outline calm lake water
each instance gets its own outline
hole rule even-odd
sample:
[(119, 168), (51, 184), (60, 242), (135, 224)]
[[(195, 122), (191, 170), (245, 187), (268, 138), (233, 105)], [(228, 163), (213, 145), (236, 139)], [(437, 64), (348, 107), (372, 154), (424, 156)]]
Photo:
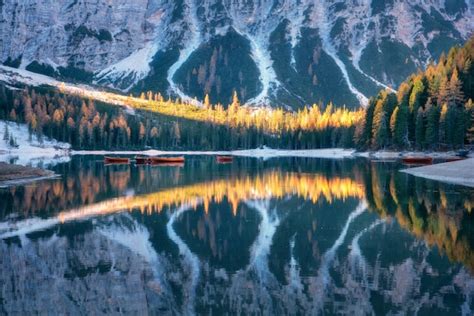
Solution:
[(0, 190), (0, 314), (78, 314), (120, 313), (185, 314), (347, 314), (471, 314), (474, 309), (474, 190), (415, 178), (398, 172), (402, 165), (354, 159), (339, 161), (297, 158), (261, 160), (237, 157), (232, 164), (217, 164), (212, 157), (189, 157), (184, 166), (104, 166), (99, 157), (74, 157), (71, 162), (51, 167), (62, 177)]

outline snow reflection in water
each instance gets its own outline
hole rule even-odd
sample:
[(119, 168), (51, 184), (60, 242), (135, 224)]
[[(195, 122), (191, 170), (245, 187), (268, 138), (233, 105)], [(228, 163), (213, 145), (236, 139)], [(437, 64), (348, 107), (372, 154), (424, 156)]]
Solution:
[[(139, 186), (133, 191), (124, 184), (122, 192), (127, 195), (103, 201), (94, 200), (45, 218), (38, 216), (31, 218), (6, 217), (0, 225), (0, 279), (5, 285), (0, 308), (14, 312), (27, 296), (40, 313), (49, 310), (39, 294), (27, 294), (27, 288), (41, 289), (43, 284), (54, 293), (67, 293), (89, 308), (77, 312), (96, 312), (81, 290), (95, 284), (103, 292), (88, 294), (104, 301), (108, 311), (120, 309), (127, 312), (162, 311), (184, 314), (215, 313), (215, 308), (232, 313), (252, 314), (264, 311), (270, 314), (377, 313), (377, 304), (386, 304), (390, 311), (416, 312), (420, 309), (457, 311), (468, 315), (472, 309), (474, 282), (469, 270), (441, 256), (429, 243), (441, 240), (450, 254), (458, 254), (448, 247), (452, 236), (456, 247), (465, 245), (462, 259), (468, 261), (471, 251), (461, 224), (469, 219), (451, 209), (449, 205), (470, 205), (469, 196), (464, 197), (461, 203), (446, 203), (459, 196), (440, 188), (441, 203), (418, 188), (416, 199), (410, 199), (409, 212), (405, 210), (398, 185), (404, 181), (380, 181), (372, 166), (372, 176), (364, 179), (375, 183), (365, 184), (343, 175), (326, 176), (315, 173), (287, 173), (273, 170), (255, 175), (240, 174), (234, 177), (164, 188), (155, 193), (144, 193)], [(438, 210), (423, 218), (422, 207), (414, 203), (424, 199), (424, 205), (436, 205)], [(431, 235), (426, 224), (436, 223), (447, 236)], [(392, 197), (399, 207), (393, 217), (386, 200)], [(72, 304), (67, 296), (62, 296), (54, 302), (66, 308)], [(379, 218), (375, 207), (388, 205)], [(456, 305), (444, 300), (447, 296), (454, 298)], [(24, 275), (28, 275), (29, 287), (24, 286)], [(116, 296), (117, 300), (107, 301), (107, 296)], [(137, 296), (130, 296), (132, 287)], [(54, 275), (54, 283), (47, 281)]]

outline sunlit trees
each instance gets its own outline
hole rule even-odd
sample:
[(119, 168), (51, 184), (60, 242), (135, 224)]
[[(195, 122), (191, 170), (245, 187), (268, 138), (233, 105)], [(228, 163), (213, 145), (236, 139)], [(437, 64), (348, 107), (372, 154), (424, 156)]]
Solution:
[(204, 109), (208, 110), (212, 107), (211, 106), (209, 94), (206, 94), (204, 100), (203, 104), (204, 108)]
[[(463, 147), (466, 140), (472, 139), (469, 131), (474, 130), (473, 123), (471, 119), (472, 111), (468, 109), (464, 100), (473, 93), (470, 89), (474, 80), (474, 74), (472, 63), (474, 56), (474, 37), (472, 37), (464, 47), (454, 47), (447, 56), (443, 54), (437, 64), (430, 63), (425, 72), (420, 72), (410, 77), (400, 85), (395, 106), (391, 106), (384, 100), (388, 96), (385, 91), (381, 91), (376, 99), (371, 99), (365, 113), (365, 118), (361, 121), (366, 125), (363, 130), (358, 129), (355, 141), (360, 149), (392, 147), (399, 149), (415, 148), (420, 149), (458, 148)], [(391, 139), (387, 138), (385, 130), (388, 121)]]
[(380, 148), (384, 147), (387, 143), (388, 137), (388, 133), (387, 114), (384, 109), (384, 104), (383, 100), (379, 99), (376, 104), (374, 112), (372, 132), (373, 136), (372, 143), (372, 148)]
[[(462, 147), (465, 141), (474, 139), (472, 100), (467, 102), (473, 92), (467, 89), (473, 85), (474, 38), (463, 47), (456, 48), (441, 57), (438, 63), (430, 63), (425, 71), (413, 75), (400, 85), (397, 95), (385, 90), (369, 100), (367, 108), (350, 109), (329, 104), (315, 104), (292, 111), (281, 108), (261, 107), (256, 108), (242, 104), (238, 94), (235, 90), (230, 104), (212, 104), (209, 95), (205, 95), (203, 103), (187, 102), (169, 97), (165, 100), (161, 94), (150, 91), (139, 92), (138, 97), (104, 92), (82, 90), (79, 94), (66, 85), (60, 87), (63, 93), (25, 90), (11, 91), (0, 86), (0, 104), (7, 104), (0, 111), (0, 117), (27, 123), (31, 132), (71, 142), (74, 148), (140, 148), (151, 146), (162, 148), (213, 149), (230, 149), (256, 147), (263, 145), (286, 148), (315, 148), (333, 146), (355, 146), (362, 150), (386, 148), (407, 149), (417, 148), (422, 149), (457, 148)], [(136, 115), (132, 115), (121, 108), (96, 104), (90, 99), (99, 100), (107, 104), (116, 104), (141, 111)], [(245, 98), (245, 92), (239, 91), (240, 97)]]

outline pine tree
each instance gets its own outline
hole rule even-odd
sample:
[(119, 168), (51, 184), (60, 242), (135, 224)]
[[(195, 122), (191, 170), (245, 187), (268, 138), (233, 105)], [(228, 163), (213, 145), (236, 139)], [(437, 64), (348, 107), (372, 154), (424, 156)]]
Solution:
[(8, 143), (10, 136), (8, 126), (5, 122), (5, 125), (3, 139), (5, 141)]
[(459, 78), (458, 72), (456, 68), (455, 68), (449, 82), (448, 95), (448, 101), (450, 106), (462, 106), (464, 103), (464, 95), (462, 91), (462, 84)]
[(14, 148), (18, 147), (18, 146), (16, 142), (16, 141), (12, 135), (10, 136), (9, 145), (10, 147), (14, 147)]
[(140, 121), (139, 128), (139, 141), (141, 146), (144, 146), (146, 143), (146, 130), (144, 124), (141, 122)]
[(474, 104), (471, 98), (466, 104), (465, 108), (466, 106), (467, 118), (467, 140), (470, 144), (474, 144)]
[(394, 145), (398, 148), (405, 148), (408, 144), (408, 108), (405, 104), (401, 104), (397, 106), (392, 115), (391, 122), (391, 128), (393, 141)]
[(433, 149), (437, 147), (439, 139), (439, 126), (440, 114), (439, 107), (431, 102), (431, 99), (427, 104), (425, 111), (426, 113), (426, 125), (425, 138), (426, 144), (429, 148)]
[(234, 90), (232, 100), (231, 107), (239, 108), (238, 107), (240, 106), (240, 102), (238, 96), (237, 91)]
[(452, 148), (454, 146), (456, 137), (456, 127), (457, 115), (457, 111), (456, 107), (452, 106), (448, 106), (447, 109), (446, 117), (445, 122), (445, 128), (446, 144), (450, 147)]
[(424, 121), (424, 112), (422, 108), (419, 108), (417, 112), (415, 126), (415, 142), (418, 149), (422, 149), (424, 146), (424, 136), (425, 132)]
[(426, 88), (423, 82), (423, 78), (420, 76), (415, 79), (412, 91), (410, 96), (409, 103), (409, 108), (411, 113), (415, 113), (415, 115), (417, 115), (418, 109), (423, 106), (426, 101)]
[(438, 95), (438, 105), (441, 106), (448, 103), (449, 101), (449, 82), (447, 76), (443, 76), (440, 83)]
[(175, 147), (179, 146), (181, 139), (181, 132), (180, 127), (178, 122), (175, 122), (173, 125), (173, 129), (172, 133), (173, 139), (173, 144)]
[(453, 137), (453, 143), (456, 148), (463, 147), (464, 145), (464, 140), (466, 133), (467, 114), (463, 106), (460, 108), (455, 108), (454, 111), (455, 119), (455, 123)]
[(155, 147), (157, 146), (158, 136), (159, 136), (159, 132), (157, 127), (153, 127), (150, 132), (150, 136), (152, 141), (152, 146)]
[(393, 112), (390, 119), (390, 129), (392, 134), (392, 138), (395, 139), (395, 129), (397, 117), (398, 117), (399, 107), (397, 106)]
[(389, 134), (388, 132), (387, 115), (384, 109), (384, 100), (378, 100), (374, 111), (373, 126), (372, 135), (373, 133), (372, 146), (375, 150), (386, 146)]
[(212, 107), (211, 106), (209, 94), (206, 94), (204, 99), (204, 103), (203, 104), (205, 109), (208, 110)]
[(444, 103), (441, 107), (439, 123), (439, 142), (442, 144), (447, 145), (447, 130), (446, 132), (447, 126), (447, 120), (448, 108), (447, 103)]

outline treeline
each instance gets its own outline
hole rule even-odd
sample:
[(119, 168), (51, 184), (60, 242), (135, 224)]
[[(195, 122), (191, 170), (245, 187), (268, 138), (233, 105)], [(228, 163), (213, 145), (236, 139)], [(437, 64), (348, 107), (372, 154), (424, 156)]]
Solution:
[[(165, 100), (160, 93), (154, 93), (150, 91), (141, 93), (139, 97), (130, 96), (126, 98), (112, 93), (101, 93), (98, 98), (112, 102), (121, 102), (133, 108), (151, 111), (162, 114), (175, 116), (209, 123), (225, 125), (236, 128), (242, 127), (247, 128), (251, 127), (269, 134), (282, 134), (301, 130), (306, 131), (322, 131), (329, 128), (351, 127), (361, 120), (363, 113), (362, 109), (351, 110), (344, 107), (335, 107), (330, 103), (324, 106), (320, 104), (305, 107), (297, 111), (289, 111), (281, 108), (263, 107), (258, 108), (241, 105), (237, 92), (234, 91), (231, 104), (225, 105), (220, 103), (212, 104), (208, 95), (206, 95), (201, 105), (197, 106), (198, 100), (191, 103), (183, 102), (179, 99), (171, 99)], [(67, 91), (66, 87), (62, 88)]]
[(257, 109), (241, 105), (236, 92), (230, 105), (212, 104), (207, 95), (201, 107), (173, 99), (165, 100), (159, 93), (145, 92), (138, 97), (127, 96), (63, 84), (58, 86), (59, 92), (43, 89), (32, 90), (27, 88), (12, 90), (0, 85), (0, 118), (27, 123), (31, 133), (48, 136), (71, 144), (74, 149), (136, 149), (153, 148), (165, 150), (177, 149), (190, 150), (226, 150), (254, 148), (264, 145), (275, 148), (298, 149), (337, 147), (355, 147), (360, 150), (394, 149), (399, 150), (443, 150), (461, 148), (474, 141), (474, 66), (474, 36), (465, 46), (452, 48), (447, 56), (443, 55), (437, 64), (430, 63), (426, 70), (413, 75), (401, 85), (397, 93), (384, 90), (370, 100), (367, 108), (352, 110), (326, 105), (315, 105), (294, 111), (264, 107)]
[[(254, 127), (241, 113), (247, 113), (236, 99), (225, 111), (221, 105), (205, 107), (204, 111), (216, 111), (216, 119), (221, 120), (221, 114), (226, 116), (226, 124), (212, 120), (195, 120), (184, 117), (160, 114), (152, 111), (138, 111), (129, 114), (123, 108), (87, 99), (78, 95), (63, 93), (42, 88), (38, 89), (29, 89), (11, 90), (0, 84), (0, 118), (28, 124), (30, 133), (53, 138), (70, 143), (73, 149), (138, 149), (151, 148), (167, 150), (173, 149), (196, 150), (227, 150), (243, 148), (254, 148), (264, 145), (277, 148), (301, 149), (343, 146), (348, 147), (353, 146), (354, 127), (345, 109), (336, 109), (330, 105), (324, 109), (314, 106), (299, 113), (302, 125), (295, 128), (282, 128), (280, 124), (290, 116), (285, 116), (283, 111), (276, 110), (274, 116), (261, 116), (264, 123)], [(336, 117), (341, 117), (343, 123), (334, 124)]]
[(472, 64), (474, 60), (474, 36), (462, 47), (455, 47), (450, 50), (447, 56), (443, 54), (437, 64), (430, 63), (425, 71), (417, 73), (401, 84), (397, 94), (384, 90), (380, 92), (377, 97), (371, 98), (361, 124), (357, 126), (354, 138), (357, 148), (362, 150), (390, 148), (396, 149), (437, 150), (461, 148), (466, 144), (474, 142), (474, 68)]

